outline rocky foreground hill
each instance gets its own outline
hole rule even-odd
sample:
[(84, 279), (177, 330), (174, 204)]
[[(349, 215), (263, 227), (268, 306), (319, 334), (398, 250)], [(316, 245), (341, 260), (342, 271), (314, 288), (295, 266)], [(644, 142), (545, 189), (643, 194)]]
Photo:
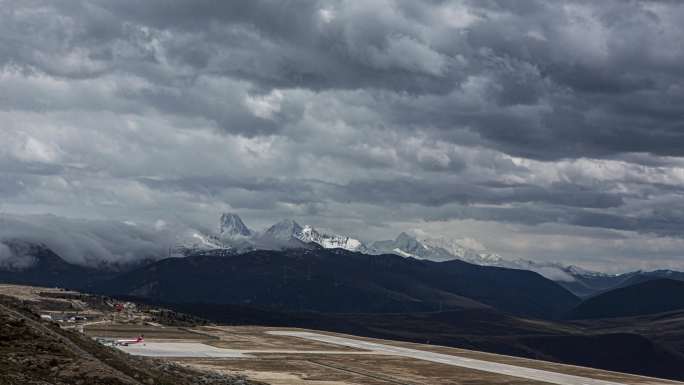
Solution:
[(41, 320), (39, 316), (20, 301), (6, 296), (0, 296), (0, 374), (0, 385), (182, 385), (258, 385), (241, 377), (229, 376), (206, 372), (199, 372), (162, 360), (130, 356), (126, 354), (104, 346), (77, 332), (61, 329), (54, 323)]

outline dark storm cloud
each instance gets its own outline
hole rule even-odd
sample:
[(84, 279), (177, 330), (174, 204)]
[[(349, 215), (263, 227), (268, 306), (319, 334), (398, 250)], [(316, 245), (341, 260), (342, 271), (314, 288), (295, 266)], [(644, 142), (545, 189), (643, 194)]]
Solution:
[(450, 203), (473, 204), (489, 204), (522, 203), (532, 202), (573, 207), (607, 208), (621, 206), (623, 202), (621, 195), (604, 193), (583, 189), (573, 185), (565, 184), (552, 185), (547, 188), (529, 185), (507, 186), (478, 185), (474, 183), (446, 182), (436, 182), (414, 179), (378, 181), (357, 181), (345, 186), (340, 186), (335, 195), (341, 200), (345, 200), (378, 203), (416, 203), (428, 206), (440, 206)]
[[(410, 93), (374, 100), (386, 119), (405, 129), (436, 127), (445, 140), (457, 140), (462, 130), (475, 133), (483, 143), (514, 155), (543, 159), (583, 156), (609, 157), (624, 152), (642, 152), (678, 156), (684, 155), (684, 119), (683, 48), (679, 42), (683, 29), (676, 21), (684, 12), (684, 8), (673, 3), (608, 1), (604, 2), (476, 2), (455, 6), (454, 12), (470, 15), (471, 20), (459, 27), (448, 24), (447, 3), (379, 2), (358, 3), (326, 1), (296, 2), (243, 1), (216, 3), (212, 1), (87, 2), (30, 3), (19, 16), (6, 6), (2, 56), (6, 62), (60, 76), (75, 77), (96, 76), (109, 72), (132, 73), (160, 86), (124, 96), (138, 98), (142, 104), (168, 112), (208, 117), (227, 131), (253, 135), (278, 131), (277, 122), (259, 120), (210, 98), (216, 96), (230, 98), (230, 93), (202, 98), (193, 87), (212, 75), (248, 80), (261, 90), (277, 88), (340, 89), (383, 89)], [(391, 5), (391, 12), (373, 12)]]
[(462, 208), (451, 212), (447, 210), (439, 214), (431, 215), (430, 219), (446, 220), (455, 218), (500, 221), (529, 225), (537, 225), (551, 223), (557, 223), (583, 227), (642, 232), (659, 236), (670, 236), (679, 237), (684, 223), (681, 216), (682, 212), (681, 208), (674, 211), (664, 210), (649, 213), (639, 217), (631, 217), (590, 211), (585, 209), (575, 209), (563, 210), (556, 208), (543, 208), (531, 206), (524, 206), (515, 208), (492, 208), (472, 207)]
[[(684, 71), (679, 64), (684, 58), (684, 49), (678, 42), (682, 32), (675, 16), (684, 14), (681, 7), (673, 5), (658, 13), (659, 2), (550, 3), (546, 2), (470, 3), (467, 9), (477, 19), (460, 30), (440, 23), (432, 12), (439, 3), (416, 5), (411, 2), (396, 2), (391, 13), (372, 13), (379, 6), (372, 2), (363, 7), (345, 2), (279, 3), (252, 1), (216, 4), (211, 2), (144, 3), (105, 3), (104, 8), (122, 20), (133, 20), (143, 25), (183, 36), (181, 48), (168, 41), (170, 59), (192, 67), (199, 73), (208, 72), (247, 79), (263, 87), (302, 87), (316, 90), (362, 88), (398, 90), (435, 97), (422, 99), (402, 98), (394, 101), (378, 100), (386, 110), (386, 118), (408, 128), (416, 125), (439, 128), (448, 140), (458, 130), (474, 131), (488, 144), (515, 155), (545, 159), (578, 156), (611, 156), (623, 152), (646, 152), (682, 156), (684, 113), (680, 107), (684, 101)], [(477, 96), (463, 89), (474, 81), (480, 82)], [(329, 22), (322, 21), (319, 13), (327, 8), (332, 16)], [(524, 110), (524, 106), (545, 108)], [(455, 100), (444, 95), (461, 96)]]
[(340, 185), (314, 180), (301, 179), (297, 180), (218, 178), (191, 177), (180, 180), (155, 180), (143, 179), (142, 182), (156, 189), (167, 189), (185, 191), (189, 190), (215, 196), (227, 189), (238, 189), (271, 195), (271, 199), (292, 203), (318, 202), (324, 199), (331, 199), (340, 203), (349, 202), (380, 204), (410, 203), (428, 206), (440, 206), (451, 203), (458, 203), (467, 205), (478, 204), (529, 203), (530, 202), (562, 206), (592, 208), (614, 208), (624, 204), (622, 195), (594, 191), (571, 184), (554, 184), (546, 188), (530, 185), (487, 184), (436, 182), (427, 180), (411, 179), (380, 181), (355, 181), (345, 185)]
[[(213, 1), (185, 2), (151, 2), (143, 4), (125, 1), (103, 4), (109, 11), (122, 17), (161, 29), (186, 34), (194, 42), (203, 42), (190, 52), (186, 48), (172, 50), (172, 58), (191, 65), (194, 57), (201, 58), (194, 66), (199, 70), (209, 70), (254, 81), (265, 87), (304, 87), (316, 89), (372, 87), (387, 88), (401, 87), (417, 90), (443, 87), (437, 74), (425, 74), (419, 60), (394, 63), (389, 59), (402, 59), (382, 55), (440, 55), (411, 37), (419, 27), (409, 14), (404, 13), (408, 7), (400, 4), (399, 14), (382, 17), (372, 11), (385, 5), (381, 3), (349, 4), (321, 1), (299, 2), (242, 1), (217, 4)], [(386, 51), (394, 39), (403, 36), (407, 39), (407, 52)], [(319, 13), (327, 8), (333, 13), (338, 6), (344, 7), (339, 16), (342, 20), (322, 20)]]
[(555, 224), (575, 235), (580, 228), (681, 238), (682, 187), (684, 183), (684, 26), (684, 4), (664, 1), (415, 1), (411, 0), (213, 1), (5, 1), (0, 8), (0, 127), (0, 196), (3, 210), (35, 212), (56, 211), (77, 217), (83, 204), (92, 215), (144, 216), (151, 220), (173, 214), (194, 223), (212, 221), (219, 210), (239, 210), (262, 220), (271, 215), (297, 215), (327, 223), (338, 217), (345, 229), (363, 223), (379, 228), (435, 220), (474, 220), (517, 226)]
[[(141, 182), (155, 189), (170, 191), (192, 191), (197, 193), (216, 197), (220, 197), (225, 192), (231, 190), (241, 190), (256, 195), (258, 201), (257, 208), (267, 208), (268, 202), (282, 202), (300, 204), (321, 202), (325, 195), (320, 192), (321, 188), (327, 188), (331, 186), (317, 181), (299, 180), (280, 180), (272, 178), (263, 179), (249, 178), (203, 177), (189, 177), (181, 179), (168, 179), (164, 180), (142, 179)], [(247, 207), (231, 200), (232, 205), (237, 208)]]

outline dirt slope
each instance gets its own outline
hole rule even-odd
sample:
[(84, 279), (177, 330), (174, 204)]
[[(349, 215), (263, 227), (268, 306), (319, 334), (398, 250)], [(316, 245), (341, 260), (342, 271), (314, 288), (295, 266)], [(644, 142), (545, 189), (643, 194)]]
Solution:
[(241, 378), (193, 371), (165, 361), (132, 357), (113, 349), (102, 346), (87, 337), (76, 332), (63, 330), (56, 325), (42, 320), (20, 301), (8, 297), (0, 296), (0, 374), (0, 385), (131, 385), (135, 384), (176, 385), (255, 385)]

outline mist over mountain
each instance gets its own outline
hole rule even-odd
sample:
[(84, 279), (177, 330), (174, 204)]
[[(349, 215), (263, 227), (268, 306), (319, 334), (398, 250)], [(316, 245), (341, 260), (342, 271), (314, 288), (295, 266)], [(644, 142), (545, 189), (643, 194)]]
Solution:
[[(177, 237), (188, 232), (186, 228), (170, 226), (164, 223), (157, 223), (152, 225), (120, 222), (116, 221), (73, 219), (49, 215), (20, 216), (16, 215), (0, 214), (0, 245), (6, 241), (19, 240), (38, 245), (45, 245), (62, 257), (68, 262), (83, 266), (98, 267), (115, 267), (138, 263), (145, 260), (158, 260), (169, 256), (169, 248), (174, 244)], [(0, 254), (9, 255), (7, 248), (0, 246)], [(16, 263), (29, 263), (25, 261)], [(5, 261), (11, 260), (5, 257)]]
[[(579, 278), (587, 279), (610, 275), (587, 270), (557, 262), (537, 262), (521, 258), (509, 259), (494, 253), (488, 252), (480, 242), (471, 239), (465, 240), (435, 236), (422, 231), (415, 231), (413, 235), (406, 232), (401, 233), (393, 240), (375, 241), (367, 245), (353, 237), (321, 231), (310, 225), (302, 225), (291, 219), (285, 219), (274, 224), (261, 232), (249, 229), (236, 213), (223, 213), (220, 220), (219, 234), (197, 235), (201, 240), (208, 240), (199, 245), (184, 247), (189, 251), (202, 249), (223, 248), (241, 252), (260, 249), (273, 250), (316, 246), (328, 249), (337, 248), (369, 254), (378, 254), (389, 253), (411, 258), (439, 261), (460, 260), (479, 265), (502, 267), (535, 271), (550, 279), (562, 282), (573, 282)], [(471, 245), (479, 248), (474, 249)]]
[(227, 212), (220, 215), (213, 231), (211, 225), (200, 229), (181, 224), (158, 221), (152, 224), (112, 221), (79, 220), (52, 216), (20, 216), (3, 214), (0, 219), (0, 268), (9, 271), (30, 268), (37, 261), (28, 253), (15, 252), (16, 247), (7, 247), (12, 241), (20, 241), (35, 245), (43, 245), (63, 257), (66, 262), (85, 267), (118, 271), (129, 270), (148, 263), (170, 257), (182, 257), (203, 252), (219, 251), (225, 255), (234, 255), (257, 250), (322, 249), (339, 249), (371, 255), (393, 254), (408, 258), (433, 261), (448, 261), (457, 260), (479, 265), (533, 271), (558, 283), (578, 296), (588, 297), (617, 287), (661, 277), (684, 279), (684, 274), (668, 270), (645, 272), (638, 271), (621, 274), (608, 274), (589, 270), (561, 262), (540, 262), (518, 257), (510, 258), (488, 251), (479, 240), (437, 236), (421, 230), (402, 232), (394, 239), (365, 243), (353, 237), (319, 229), (311, 225), (302, 225), (292, 219), (284, 219), (262, 230), (251, 229), (236, 213)]

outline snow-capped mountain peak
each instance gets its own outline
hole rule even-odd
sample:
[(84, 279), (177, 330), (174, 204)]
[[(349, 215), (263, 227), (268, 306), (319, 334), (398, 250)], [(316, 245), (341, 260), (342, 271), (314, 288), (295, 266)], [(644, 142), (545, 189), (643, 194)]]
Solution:
[(196, 242), (195, 244), (202, 247), (210, 249), (222, 248), (223, 246), (218, 240), (213, 237), (209, 236), (196, 232), (192, 234), (192, 239)]
[(251, 236), (254, 233), (248, 228), (237, 214), (229, 213), (222, 213), (219, 224), (219, 235), (222, 237), (232, 237), (236, 236), (247, 237)]
[(302, 230), (302, 226), (295, 221), (291, 219), (285, 219), (278, 222), (267, 229), (264, 234), (272, 239), (285, 241), (290, 240), (297, 237), (297, 236)]
[(317, 231), (316, 229), (309, 225), (305, 225), (295, 237), (304, 242), (310, 243), (311, 242), (316, 243), (325, 248), (339, 248), (351, 251), (358, 251), (362, 252), (366, 249), (364, 244), (360, 241), (356, 239), (342, 235), (330, 234)]
[[(585, 270), (575, 266), (567, 266), (561, 263), (549, 262), (538, 262), (519, 258), (509, 259), (488, 251), (476, 240), (468, 239), (464, 240), (434, 236), (422, 231), (417, 231), (415, 236), (403, 232), (394, 240), (374, 242), (372, 246), (373, 253), (390, 253), (406, 257), (436, 261), (459, 260), (478, 265), (499, 267), (534, 271), (550, 279), (558, 281), (572, 281), (577, 276), (603, 276), (604, 274)], [(477, 245), (477, 249), (465, 245)]]
[(390, 253), (406, 257), (436, 261), (461, 260), (473, 264), (535, 271), (551, 279), (570, 281), (576, 276), (592, 276), (601, 274), (585, 270), (578, 267), (549, 262), (538, 262), (522, 259), (506, 259), (495, 253), (488, 252), (478, 241), (470, 239), (453, 239), (434, 235), (420, 230), (400, 233), (394, 240), (378, 241), (368, 247), (358, 240), (347, 236), (321, 231), (310, 225), (303, 226), (291, 219), (281, 220), (261, 233), (254, 232), (247, 227), (238, 215), (230, 213), (221, 214), (217, 235), (206, 234), (195, 231), (185, 236), (178, 245), (178, 250), (191, 250), (226, 249), (235, 252), (243, 252), (256, 249), (277, 249), (319, 247), (330, 249), (340, 248), (350, 251), (372, 254)]
[(203, 233), (197, 230), (190, 229), (177, 235), (176, 239), (176, 243), (174, 247), (174, 253), (183, 254), (190, 252), (204, 251), (218, 249), (225, 249), (226, 245), (216, 236)]
[(459, 259), (459, 257), (452, 254), (440, 247), (436, 247), (428, 244), (405, 232), (401, 232), (394, 240), (380, 241), (373, 243), (371, 248), (374, 253), (390, 253), (400, 255), (406, 257), (411, 257), (421, 259), (427, 259), (437, 261), (444, 261), (448, 260)]
[(281, 220), (262, 232), (254, 232), (247, 227), (237, 214), (225, 213), (221, 215), (217, 234), (204, 233), (194, 230), (186, 232), (179, 237), (176, 249), (181, 253), (215, 249), (222, 249), (237, 253), (258, 249), (277, 250), (292, 248), (303, 248), (320, 247), (328, 249), (341, 249), (369, 254), (391, 253), (405, 257), (437, 261), (461, 260), (473, 264), (535, 271), (551, 279), (559, 281), (571, 281), (580, 276), (603, 276), (606, 274), (589, 271), (572, 265), (550, 262), (539, 262), (523, 259), (506, 259), (495, 253), (488, 252), (482, 244), (473, 239), (453, 239), (437, 236), (417, 229), (410, 233), (402, 232), (394, 240), (376, 241), (369, 247), (357, 239), (342, 235), (321, 231), (309, 225), (302, 226), (292, 219)]
[(593, 271), (585, 269), (575, 265), (569, 265), (564, 267), (564, 270), (570, 274), (579, 276), (592, 277), (606, 277), (615, 276), (619, 274), (611, 274), (600, 272)]

